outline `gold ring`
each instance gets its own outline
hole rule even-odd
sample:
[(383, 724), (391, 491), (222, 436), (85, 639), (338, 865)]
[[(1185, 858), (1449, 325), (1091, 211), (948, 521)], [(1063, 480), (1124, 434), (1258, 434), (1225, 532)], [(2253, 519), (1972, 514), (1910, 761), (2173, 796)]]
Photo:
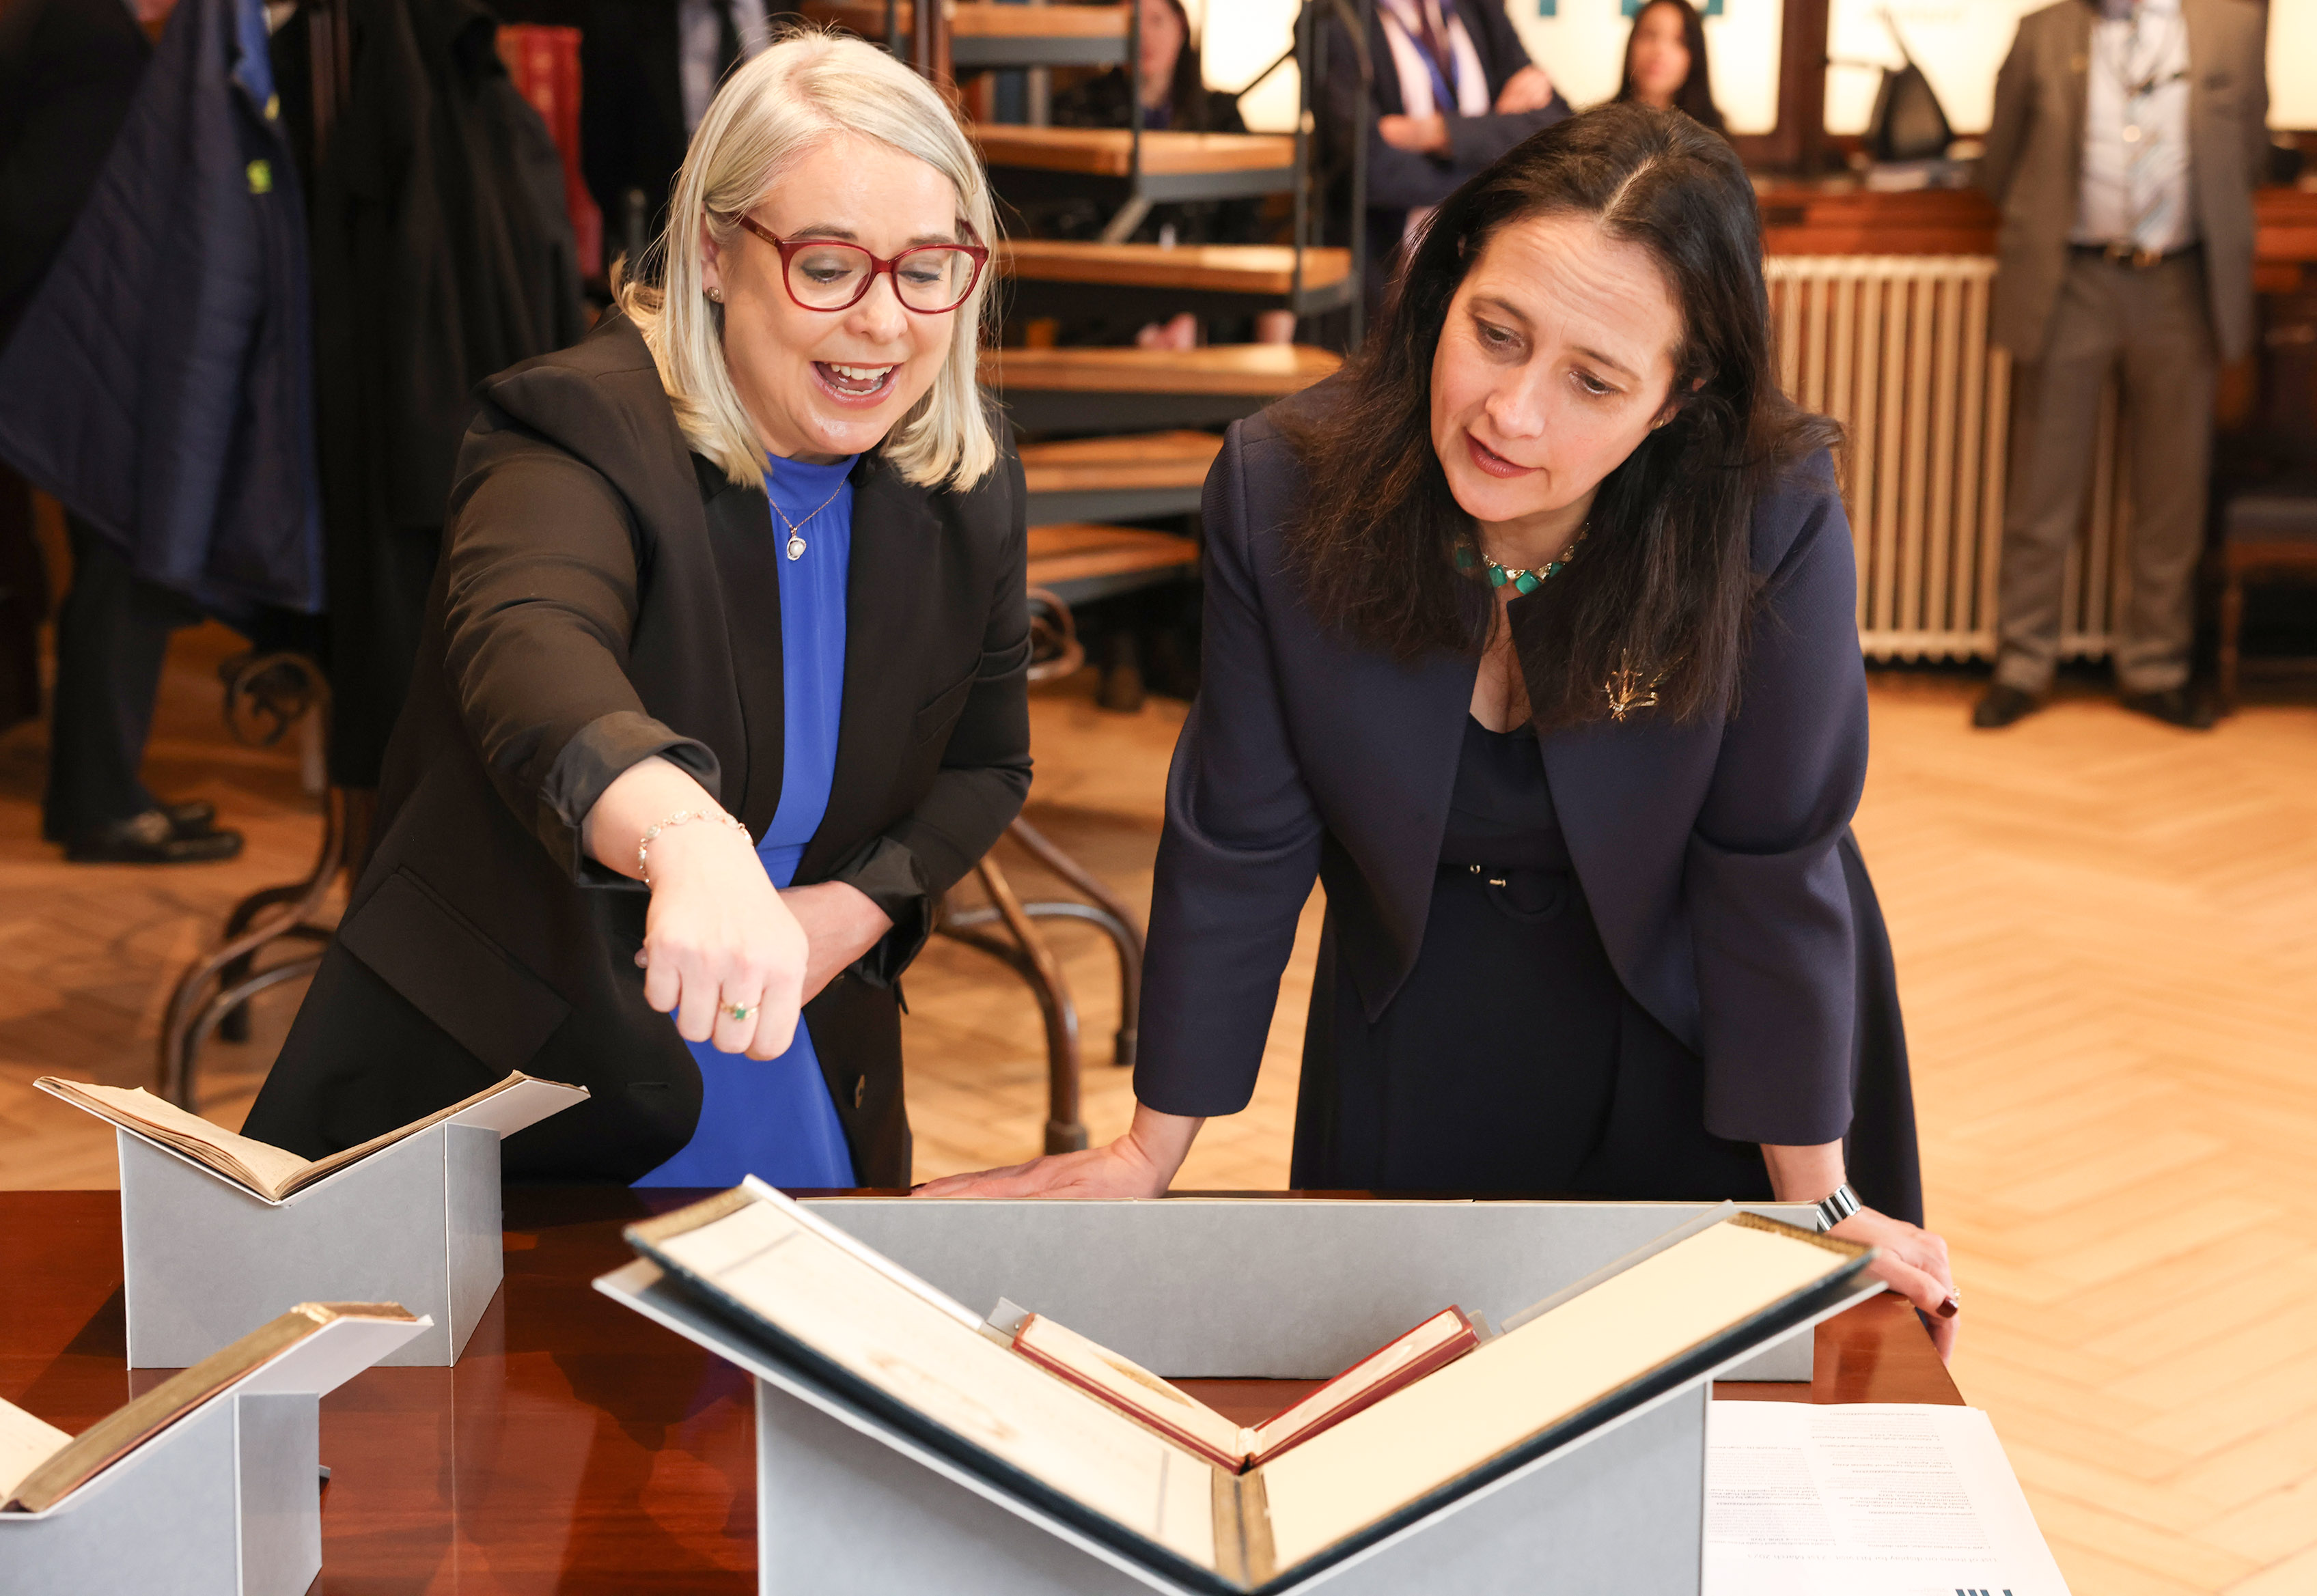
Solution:
[(725, 1012), (734, 1021), (747, 1021), (755, 1011), (755, 1005), (738, 1003), (725, 1004)]

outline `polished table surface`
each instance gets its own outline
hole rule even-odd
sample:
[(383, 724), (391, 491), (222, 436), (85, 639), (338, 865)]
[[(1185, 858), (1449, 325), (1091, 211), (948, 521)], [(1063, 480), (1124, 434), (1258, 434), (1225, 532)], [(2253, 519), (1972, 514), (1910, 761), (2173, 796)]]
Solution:
[[(702, 1196), (702, 1192), (509, 1189), (505, 1195), (505, 1281), (454, 1369), (371, 1369), (321, 1402), (321, 1458), (334, 1472), (323, 1499), (324, 1569), (315, 1590), (347, 1596), (540, 1592), (747, 1592), (755, 1590), (754, 1470), (749, 1382), (738, 1370), (592, 1290), (589, 1281), (634, 1256), (619, 1237), (622, 1225)], [(75, 1433), (166, 1374), (126, 1370), (117, 1194), (107, 1192), (0, 1192), (0, 1397)], [(1847, 1312), (1817, 1329), (1816, 1377), (1810, 1385), (1722, 1385), (1716, 1395), (1828, 1402), (1961, 1402), (1912, 1310), (1887, 1295)], [(1311, 1382), (1185, 1381), (1203, 1399), (1248, 1422), (1289, 1406)]]

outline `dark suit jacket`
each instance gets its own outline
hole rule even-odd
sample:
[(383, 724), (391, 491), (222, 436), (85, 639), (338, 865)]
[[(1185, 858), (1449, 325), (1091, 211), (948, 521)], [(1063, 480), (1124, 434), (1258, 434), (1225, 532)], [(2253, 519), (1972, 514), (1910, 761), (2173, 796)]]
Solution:
[(305, 211), (282, 125), (267, 112), (270, 68), (264, 51), (245, 53), (231, 0), (182, 0), (130, 103), (85, 201), (0, 352), (0, 455), (99, 532), (141, 577), (244, 623), (264, 605), (311, 613), (323, 607), (322, 547), (312, 420), (314, 369)]
[[(1998, 79), (1980, 180), (2001, 211), (1998, 275), (1991, 310), (1991, 339), (2025, 361), (2038, 359), (2068, 261), (2069, 236), (2078, 216), (2086, 117), (2093, 7), (2084, 0), (2058, 1), (2023, 18)], [(2205, 261), (2214, 331), (2223, 359), (2238, 359), (2250, 350), (2253, 326), (2252, 259), (2254, 235), (2252, 192), (2266, 171), (2268, 150), (2264, 14), (2245, 0), (2180, 0), (2190, 61), (2190, 187)]]
[[(1387, 280), (1399, 248), (1408, 210), (1437, 205), (1466, 181), (1532, 134), (1569, 117), (1572, 110), (1557, 91), (1552, 103), (1541, 111), (1514, 115), (1446, 116), (1451, 147), (1444, 156), (1403, 151), (1386, 144), (1374, 131), (1375, 119), (1406, 112), (1380, 6), (1370, 16), (1367, 48), (1373, 76), (1367, 111), (1367, 194), (1371, 293)], [(1512, 76), (1533, 62), (1501, 4), (1480, 0), (1449, 0), (1449, 8), (1461, 17), (1482, 66), (1491, 104)], [(1344, 24), (1332, 21), (1322, 101), (1328, 135), (1339, 149), (1356, 124), (1362, 96), (1357, 55)]]
[[(1861, 936), (1839, 852), (1865, 773), (1867, 720), (1849, 526), (1823, 455), (1758, 505), (1752, 562), (1765, 585), (1751, 631), (1739, 713), (1677, 725), (1646, 712), (1549, 736), (1543, 744), (1554, 803), (1602, 940), (1625, 990), (1704, 1060), (1706, 1129), (1729, 1140), (1810, 1145), (1842, 1138), (1852, 1126)], [(1302, 470), (1267, 415), (1235, 424), (1206, 483), (1205, 682), (1176, 750), (1154, 889), (1136, 1096), (1158, 1110), (1201, 1117), (1237, 1112), (1251, 1093), (1300, 912), (1317, 874), (1334, 905), (1358, 901), (1365, 912), (1335, 916), (1344, 964), (1371, 1019), (1392, 999), (1421, 947), (1477, 660), (1439, 655), (1406, 667), (1319, 627), (1282, 560), (1281, 531), (1302, 504)], [(1360, 922), (1382, 928), (1366, 941), (1343, 934)]]
[[(327, 1001), (353, 984), (322, 974), (250, 1118), (247, 1133), (313, 1156), (407, 1121), (514, 1069), (588, 1086), (594, 1099), (509, 1141), (505, 1167), (520, 1176), (632, 1181), (689, 1140), (702, 1101), (698, 1071), (669, 1018), (649, 1008), (632, 957), (642, 941), (648, 891), (583, 853), (581, 824), (608, 783), (640, 759), (661, 753), (688, 771), (760, 837), (778, 805), (783, 747), (777, 554), (763, 489), (737, 487), (687, 451), (641, 336), (616, 312), (578, 345), (492, 378), (466, 443), (411, 695), (387, 754), (374, 855), (353, 895), (330, 959), (356, 959), (440, 1032), (417, 1056), (377, 1057), (360, 1003)], [(1029, 784), (1024, 514), (1020, 468), (1008, 449), (979, 486), (962, 493), (917, 488), (873, 454), (855, 468), (845, 690), (834, 789), (795, 880), (854, 882), (896, 920), (886, 941), (808, 1005), (806, 1014), (861, 1180), (905, 1185), (910, 1173), (894, 980), (926, 940), (937, 896), (973, 865), (1016, 813)]]

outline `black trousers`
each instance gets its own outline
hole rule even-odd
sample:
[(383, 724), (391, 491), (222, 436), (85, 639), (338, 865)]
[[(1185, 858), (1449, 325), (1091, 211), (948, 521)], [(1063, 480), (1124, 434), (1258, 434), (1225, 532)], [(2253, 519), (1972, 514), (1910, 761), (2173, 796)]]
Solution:
[(54, 842), (129, 818), (155, 807), (157, 800), (139, 775), (170, 634), (201, 619), (200, 609), (184, 596), (137, 577), (119, 551), (78, 517), (67, 517), (74, 565), (72, 584), (58, 611), (49, 773), (43, 806), (43, 835)]

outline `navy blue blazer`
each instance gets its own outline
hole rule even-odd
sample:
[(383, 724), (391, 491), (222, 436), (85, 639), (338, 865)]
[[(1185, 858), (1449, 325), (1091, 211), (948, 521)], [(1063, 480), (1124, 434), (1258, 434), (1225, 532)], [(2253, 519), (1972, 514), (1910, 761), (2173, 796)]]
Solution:
[(277, 114), (261, 10), (253, 0), (181, 0), (141, 80), (88, 200), (0, 355), (0, 456), (97, 529), (143, 578), (190, 596), (215, 613), (241, 620), (263, 605), (313, 613), (323, 608), (321, 532), (313, 426), (311, 328), (305, 219), (291, 147)]
[[(1746, 656), (1739, 711), (1679, 725), (1648, 711), (1545, 736), (1543, 755), (1566, 842), (1608, 955), (1628, 993), (1704, 1061), (1706, 1129), (1729, 1140), (1814, 1146), (1844, 1137), (1852, 1122), (1862, 935), (1871, 959), (1880, 951), (1881, 925), (1860, 926), (1842, 857), (1866, 766), (1867, 714), (1850, 531), (1823, 452), (1759, 504), (1753, 521), (1752, 564), (1765, 584)], [(1283, 558), (1281, 533), (1303, 498), (1303, 470), (1267, 414), (1234, 425), (1205, 486), (1206, 581), (1203, 687), (1181, 736), (1170, 772), (1151, 915), (1137, 1097), (1158, 1110), (1196, 1117), (1233, 1113), (1249, 1101), (1300, 912), (1317, 874), (1335, 905), (1360, 901), (1368, 913), (1335, 917), (1344, 965), (1369, 1018), (1380, 1015), (1412, 967), (1421, 945), (1478, 660), (1437, 655), (1406, 666), (1320, 627)], [(1913, 1138), (1901, 1052), (1899, 1092), (1910, 1184)]]

